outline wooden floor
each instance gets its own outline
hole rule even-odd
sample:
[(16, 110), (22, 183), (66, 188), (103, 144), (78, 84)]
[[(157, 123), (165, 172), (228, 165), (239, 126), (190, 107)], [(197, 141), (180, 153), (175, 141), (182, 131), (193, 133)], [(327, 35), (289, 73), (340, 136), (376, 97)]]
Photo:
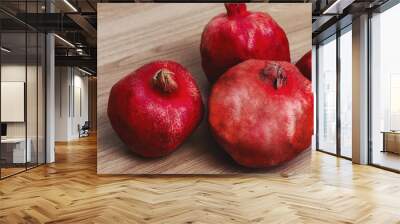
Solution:
[[(26, 169), (31, 169), (36, 167), (38, 165), (35, 163), (27, 163), (26, 166), (28, 167), (25, 167), (25, 164), (18, 164), (17, 167), (2, 167), (1, 170), (1, 178), (5, 178), (9, 176), (14, 175), (21, 172), (28, 170)], [(11, 165), (15, 166), (14, 164)]]
[(23, 167), (16, 167), (18, 168), (12, 167), (9, 167), (5, 168), (1, 168), (1, 172), (2, 178), (5, 177), (21, 172), (26, 170), (26, 168), (25, 167), (21, 168)]
[(392, 168), (390, 169), (400, 170), (400, 155), (390, 152), (382, 152), (379, 150), (374, 150), (373, 155), (373, 160), (374, 164), (380, 165), (382, 166)]
[(372, 167), (353, 165), (348, 161), (321, 153), (313, 153), (311, 173), (286, 177), (276, 175), (215, 177), (210, 176), (160, 177), (96, 176), (96, 144), (94, 136), (80, 141), (57, 145), (57, 163), (40, 167), (0, 181), (0, 223), (185, 223), (386, 223), (400, 223), (400, 175)]

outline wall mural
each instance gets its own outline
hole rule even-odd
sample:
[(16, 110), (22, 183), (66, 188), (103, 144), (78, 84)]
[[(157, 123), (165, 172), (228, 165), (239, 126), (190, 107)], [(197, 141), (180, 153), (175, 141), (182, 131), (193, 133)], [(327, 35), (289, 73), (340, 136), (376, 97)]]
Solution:
[(313, 131), (313, 97), (310, 78), (311, 58), (311, 4), (268, 4), (264, 3), (232, 4), (215, 3), (205, 4), (185, 4), (139, 3), (135, 4), (98, 4), (98, 158), (97, 169), (99, 174), (226, 174), (249, 173), (282, 173), (291, 174), (306, 171), (309, 163), (311, 142)]

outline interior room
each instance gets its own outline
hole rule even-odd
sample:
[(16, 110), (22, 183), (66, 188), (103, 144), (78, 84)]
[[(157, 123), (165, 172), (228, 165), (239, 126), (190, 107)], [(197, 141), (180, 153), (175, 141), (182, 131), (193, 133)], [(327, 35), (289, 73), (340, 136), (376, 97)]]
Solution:
[(1, 129), (1, 178), (6, 177), (35, 167), (45, 162), (45, 116), (44, 112), (45, 108), (45, 76), (44, 72), (45, 60), (45, 35), (34, 30), (20, 26), (14, 28), (21, 29), (1, 34), (1, 42), (3, 47), (1, 53)]
[[(170, 26), (162, 26), (146, 16), (143, 21), (121, 22), (127, 18), (135, 18), (135, 13), (156, 15), (158, 5), (173, 1), (63, 0), (1, 0), (0, 5), (0, 112), (1, 133), (0, 156), (0, 223), (277, 223), (400, 223), (400, 138), (400, 64), (398, 59), (400, 32), (396, 27), (400, 19), (400, 2), (396, 0), (282, 0), (253, 1), (260, 4), (264, 3), (277, 20), (281, 19), (279, 10), (299, 4), (307, 4), (312, 15), (308, 32), (311, 41), (290, 39), (293, 65), (300, 60), (300, 49), (311, 49), (311, 87), (310, 127), (311, 143), (304, 152), (284, 166), (274, 166), (269, 170), (245, 167), (238, 172), (191, 174), (183, 169), (179, 175), (175, 175), (177, 167), (160, 158), (134, 157), (141, 163), (158, 163), (157, 168), (146, 174), (141, 166), (124, 157), (116, 157), (109, 151), (98, 148), (128, 148), (114, 134), (118, 128), (111, 121), (110, 111), (120, 111), (108, 108), (109, 91), (116, 81), (114, 74), (122, 75), (132, 70), (132, 65), (141, 64), (155, 55), (165, 59), (193, 47), (196, 56), (184, 53), (176, 58), (198, 67), (189, 67), (197, 82), (202, 53), (201, 35), (183, 34), (171, 37), (173, 32), (191, 32), (204, 28), (204, 24), (198, 25), (203, 15), (215, 14), (224, 8), (224, 4), (207, 1), (206, 12), (200, 12), (189, 20), (179, 15), (190, 15), (182, 7), (173, 14), (173, 21), (180, 22), (172, 31)], [(191, 140), (177, 147), (186, 148), (198, 143), (206, 145), (207, 150), (225, 149), (227, 143), (222, 141), (202, 142), (201, 137), (216, 137), (210, 124), (187, 138)], [(171, 74), (161, 69), (155, 73), (150, 84), (167, 92), (175, 90), (169, 88)], [(172, 160), (172, 164), (188, 164), (188, 171), (202, 162), (188, 159), (186, 151), (181, 150), (182, 157)], [(298, 21), (290, 20), (284, 28), (290, 27), (289, 37), (304, 34), (304, 27), (296, 26)], [(139, 28), (137, 32), (121, 32), (125, 27), (113, 27), (105, 17)], [(103, 10), (111, 6), (127, 8), (134, 4), (144, 4), (140, 10), (131, 12)], [(234, 164), (235, 157), (225, 152), (216, 151), (226, 164)], [(209, 106), (203, 94), (204, 112), (202, 119), (209, 123)], [(277, 90), (289, 80), (278, 76), (272, 84)], [(128, 131), (131, 127), (117, 116), (116, 123)], [(156, 125), (142, 129), (149, 133), (162, 128)], [(159, 31), (152, 28), (160, 29), (170, 40), (156, 38)], [(251, 1), (246, 3), (248, 9), (264, 9), (262, 5), (253, 6)], [(132, 156), (130, 150), (121, 150), (119, 154)], [(166, 14), (159, 13), (161, 20), (170, 21)], [(151, 139), (156, 142), (168, 138), (161, 137)], [(103, 170), (118, 170), (119, 173), (108, 173)], [(121, 107), (130, 102), (126, 96)], [(134, 46), (139, 50), (122, 51)], [(279, 76), (283, 71), (274, 68)], [(168, 46), (157, 46), (164, 41)], [(237, 140), (237, 146), (246, 144)], [(146, 120), (146, 116), (141, 114), (140, 119)], [(244, 10), (239, 3), (237, 10)], [(192, 38), (200, 43), (192, 44)], [(105, 91), (105, 83), (111, 87)], [(207, 84), (206, 77), (200, 77)], [(154, 47), (145, 45), (152, 42)]]

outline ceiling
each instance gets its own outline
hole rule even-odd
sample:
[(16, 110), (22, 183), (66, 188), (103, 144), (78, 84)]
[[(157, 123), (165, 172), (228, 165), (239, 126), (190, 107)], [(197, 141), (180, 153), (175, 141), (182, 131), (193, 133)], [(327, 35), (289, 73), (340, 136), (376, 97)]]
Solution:
[(354, 17), (356, 17), (365, 12), (372, 11), (382, 5), (392, 0), (318, 0), (313, 3), (313, 26), (312, 28), (313, 44), (319, 43), (323, 40), (331, 36), (339, 30), (351, 24)]

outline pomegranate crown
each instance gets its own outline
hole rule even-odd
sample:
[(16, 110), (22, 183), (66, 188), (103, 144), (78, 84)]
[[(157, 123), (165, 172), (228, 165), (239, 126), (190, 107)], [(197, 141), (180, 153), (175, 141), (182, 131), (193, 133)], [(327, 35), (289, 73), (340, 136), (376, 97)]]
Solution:
[(269, 62), (266, 66), (261, 72), (261, 76), (262, 80), (271, 80), (273, 85), (275, 89), (279, 89), (287, 85), (287, 74), (279, 64), (273, 62)]
[(163, 93), (167, 93), (166, 94), (174, 92), (178, 87), (177, 83), (176, 82), (173, 77), (174, 75), (174, 73), (166, 69), (161, 69), (157, 71), (152, 78), (152, 83), (154, 87)]
[(247, 14), (247, 8), (245, 3), (226, 3), (224, 4), (227, 11), (227, 15), (231, 17), (231, 16), (242, 15)]

